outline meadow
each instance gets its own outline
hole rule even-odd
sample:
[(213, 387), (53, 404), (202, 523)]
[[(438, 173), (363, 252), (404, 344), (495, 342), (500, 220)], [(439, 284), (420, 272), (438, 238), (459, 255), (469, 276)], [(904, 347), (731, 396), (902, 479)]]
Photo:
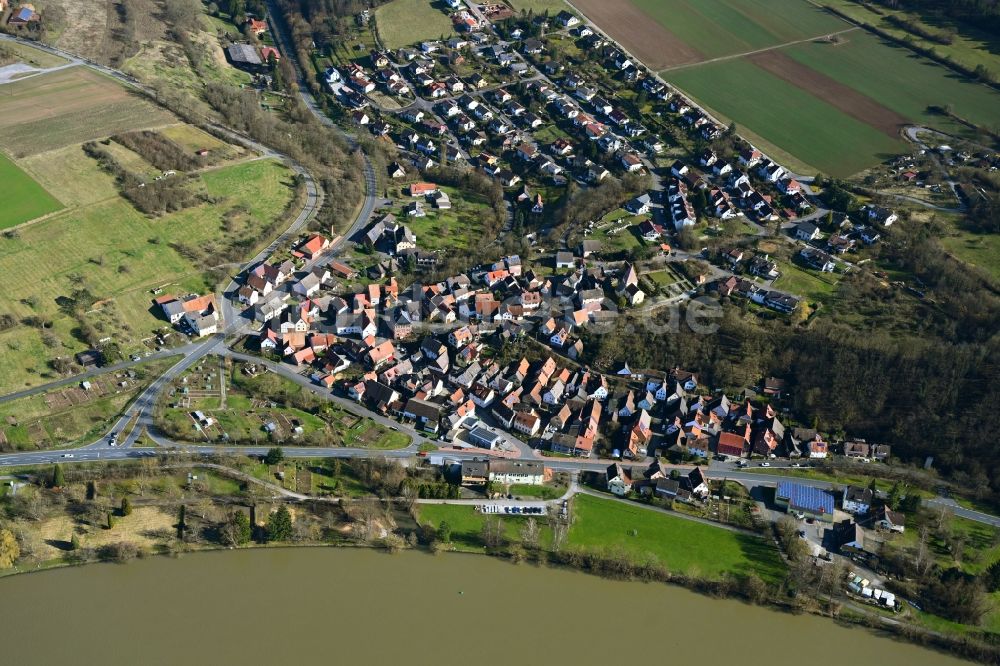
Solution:
[(447, 38), (454, 34), (453, 25), (447, 14), (442, 11), (443, 3), (426, 0), (394, 0), (376, 9), (374, 15), (377, 30), (383, 46), (389, 49), (395, 49), (429, 40), (436, 40), (442, 37)]
[(39, 153), (111, 135), (123, 131), (161, 126), (177, 122), (173, 115), (112, 80), (82, 67), (73, 67), (5, 85), (0, 101), (0, 147), (16, 160)]
[[(799, 173), (819, 171), (840, 177), (852, 175), (908, 148), (899, 133), (905, 125), (921, 124), (953, 133), (969, 134), (968, 128), (928, 108), (949, 106), (959, 117), (989, 128), (1000, 126), (1000, 93), (962, 77), (924, 57), (875, 36), (804, 0), (631, 0), (622, 4), (583, 0), (576, 5), (638, 57), (725, 122), (735, 121), (744, 136)], [(825, 38), (837, 33), (835, 45)]]
[(776, 548), (759, 538), (669, 515), (610, 499), (603, 499), (587, 495), (578, 495), (573, 501), (574, 520), (568, 537), (569, 545), (590, 549), (619, 547), (635, 557), (652, 556), (671, 571), (699, 577), (716, 578), (726, 574), (739, 575), (754, 571), (766, 581), (774, 582), (780, 579), (783, 567)]
[(843, 21), (802, 0), (633, 0), (611, 3), (600, 0), (576, 0), (573, 4), (624, 46), (652, 68), (659, 69), (722, 57), (823, 35), (851, 27)]
[(926, 111), (928, 106), (951, 106), (956, 114), (974, 123), (990, 127), (1000, 127), (1000, 93), (985, 86), (971, 82), (925, 58), (866, 33), (852, 33), (848, 42), (835, 47), (819, 43), (806, 43), (783, 49), (782, 53), (813, 70), (849, 86), (913, 122), (935, 127), (947, 132), (965, 133), (967, 128), (946, 118)]
[(737, 59), (669, 72), (666, 78), (718, 115), (722, 121), (735, 121), (741, 133), (780, 160), (783, 156), (794, 158), (782, 160), (794, 169), (807, 174), (818, 171), (844, 178), (905, 149), (902, 139), (893, 138), (869, 125), (852, 117), (796, 86), (744, 59)]
[(60, 209), (60, 203), (43, 187), (0, 152), (0, 180), (3, 184), (3, 202), (0, 206), (0, 229), (6, 229), (48, 214)]
[[(0, 273), (9, 277), (0, 301), (0, 312), (14, 315), (20, 321), (44, 321), (45, 327), (22, 324), (0, 333), (0, 393), (51, 380), (50, 358), (69, 355), (86, 348), (77, 331), (79, 323), (61, 304), (78, 289), (86, 289), (96, 300), (85, 316), (98, 331), (116, 340), (126, 353), (143, 349), (142, 341), (165, 323), (150, 309), (151, 288), (163, 288), (179, 292), (202, 291), (213, 286), (206, 277), (203, 257), (212, 249), (252, 237), (254, 247), (268, 242), (260, 232), (280, 217), (293, 194), (290, 170), (275, 160), (258, 160), (207, 171), (199, 175), (197, 186), (215, 201), (152, 219), (140, 214), (110, 188), (93, 200), (18, 230), (16, 234), (0, 238)], [(108, 186), (93, 160), (79, 162), (81, 178)], [(52, 162), (51, 169), (58, 174), (64, 166)], [(34, 169), (45, 169), (45, 163), (32, 165)]]
[[(856, 0), (823, 0), (823, 5), (832, 7), (856, 21), (873, 26), (899, 39), (913, 40), (927, 48), (932, 48), (938, 53), (972, 70), (981, 65), (1000, 76), (1000, 35), (992, 34), (966, 22), (952, 21), (943, 13), (935, 15), (924, 15), (895, 8), (891, 9), (882, 4), (878, 6), (878, 14), (871, 10), (867, 2), (863, 3)], [(891, 17), (902, 18), (919, 26), (923, 30), (933, 34), (951, 31), (951, 44), (944, 44), (926, 39), (889, 22)]]

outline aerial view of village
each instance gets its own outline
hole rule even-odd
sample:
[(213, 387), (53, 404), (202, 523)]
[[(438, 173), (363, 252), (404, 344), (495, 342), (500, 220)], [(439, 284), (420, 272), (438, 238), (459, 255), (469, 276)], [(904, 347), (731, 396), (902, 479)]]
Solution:
[[(515, 632), (523, 661), (586, 665), (638, 657), (827, 664), (1000, 664), (1000, 211), (1000, 1), (982, 0), (0, 0), (0, 344), (0, 638), (11, 663), (268, 663), (343, 658), (368, 663), (509, 663), (496, 638)], [(600, 639), (565, 628), (565, 617), (601, 626)]]

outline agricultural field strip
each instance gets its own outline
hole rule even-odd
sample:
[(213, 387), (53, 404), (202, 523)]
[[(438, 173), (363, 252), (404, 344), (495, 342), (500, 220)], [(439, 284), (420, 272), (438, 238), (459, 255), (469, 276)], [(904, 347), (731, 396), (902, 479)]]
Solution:
[[(937, 95), (943, 99), (953, 94), (963, 101), (970, 99), (979, 100), (968, 104), (978, 122), (989, 124), (988, 108), (1000, 108), (1000, 103), (986, 99), (989, 91), (969, 91), (973, 84), (951, 80), (935, 63), (914, 62), (908, 50), (909, 61), (892, 53), (896, 48), (876, 40), (863, 31), (840, 18), (816, 8), (823, 15), (810, 18), (809, 26), (820, 29), (835, 22), (842, 27), (755, 48), (736, 53), (722, 53), (713, 57), (683, 58), (660, 69), (663, 75), (720, 119), (732, 119), (744, 126), (743, 133), (779, 160), (784, 160), (801, 173), (816, 169), (842, 176), (850, 175), (902, 149), (904, 144), (895, 138), (900, 118), (907, 124), (949, 124), (941, 119), (929, 119), (922, 113), (932, 101), (924, 99), (922, 105), (914, 105), (909, 99), (897, 104), (893, 88), (884, 85), (866, 86), (857, 77), (858, 71), (872, 73), (871, 62), (882, 62), (877, 55), (872, 61), (871, 48), (877, 48), (882, 56), (895, 63), (887, 69), (896, 70), (896, 65), (921, 72), (919, 79), (935, 78), (922, 86), (925, 96), (933, 96), (937, 90), (947, 89), (950, 93)], [(781, 118), (776, 116), (774, 126), (764, 129), (753, 120), (748, 120), (737, 90), (716, 100), (706, 86), (711, 87), (713, 81), (690, 82), (681, 75), (696, 65), (716, 66), (713, 71), (718, 72), (718, 67), (747, 60), (754, 63), (758, 78), (769, 75), (786, 81), (786, 95), (794, 88), (802, 88), (803, 92), (815, 96), (821, 79), (850, 94), (845, 99), (836, 90), (819, 96), (823, 107), (831, 106), (831, 95), (837, 99), (833, 109), (823, 109), (821, 115), (826, 121), (815, 123), (813, 127), (849, 124), (837, 117), (843, 114), (892, 135), (892, 141), (877, 140), (873, 143), (861, 136), (852, 146), (835, 146), (834, 154), (828, 156), (822, 144), (831, 142), (821, 137), (815, 146), (809, 146), (808, 134), (792, 142), (807, 145), (807, 154), (789, 145), (788, 133), (783, 131)], [(647, 23), (656, 23), (663, 33), (652, 52), (641, 44), (641, 36), (650, 30), (629, 25), (626, 33), (616, 35), (620, 11), (629, 12), (624, 6), (645, 6), (645, 0), (615, 5), (615, 9), (609, 13), (605, 4), (595, 9), (588, 0), (578, 0), (596, 22), (639, 58), (654, 68), (664, 63), (657, 61), (656, 49), (669, 51), (680, 41), (693, 48), (703, 42), (692, 39), (704, 32), (705, 17), (723, 10), (715, 5), (727, 6), (729, 13), (724, 20), (719, 19), (711, 30), (727, 28), (731, 33), (741, 21), (755, 31), (772, 35), (789, 34), (787, 25), (780, 30), (737, 0), (712, 0), (693, 11), (702, 14), (695, 22), (678, 16), (665, 17), (657, 23), (657, 14), (664, 11), (659, 4), (650, 9)], [(849, 38), (836, 47), (847, 55), (837, 55), (829, 66), (820, 66), (801, 55), (805, 51), (817, 49), (816, 39), (849, 34)], [(772, 62), (772, 68), (762, 67), (755, 59), (766, 63), (778, 59), (800, 71), (810, 71), (807, 86), (800, 86), (800, 81), (771, 71), (782, 63)], [(767, 97), (780, 107), (786, 107), (785, 119), (796, 105), (791, 102), (800, 94), (790, 98), (761, 95), (750, 99)], [(864, 67), (840, 65), (840, 60), (855, 61), (855, 48), (867, 53)], [(766, 38), (757, 33), (737, 43), (750, 43)], [(668, 0), (667, 5), (687, 4), (680, 0)], [(818, 62), (827, 63), (831, 57), (826, 53)], [(919, 71), (926, 66), (934, 67), (933, 71)], [(834, 155), (839, 149), (843, 154), (843, 160)], [(771, 83), (772, 93), (781, 88)], [(913, 93), (907, 89), (904, 96), (912, 97)], [(950, 125), (944, 129), (962, 131)], [(663, 34), (672, 38), (664, 41)], [(760, 116), (759, 111), (748, 115)], [(842, 69), (850, 70), (841, 76)], [(702, 78), (714, 78), (707, 74)]]
[(836, 32), (823, 35), (794, 40), (785, 43), (734, 54), (721, 56), (697, 62), (678, 65), (664, 68), (660, 70), (661, 75), (663, 73), (684, 69), (756, 55), (804, 43), (812, 42), (821, 37), (845, 34), (862, 29), (857, 26), (853, 26)]

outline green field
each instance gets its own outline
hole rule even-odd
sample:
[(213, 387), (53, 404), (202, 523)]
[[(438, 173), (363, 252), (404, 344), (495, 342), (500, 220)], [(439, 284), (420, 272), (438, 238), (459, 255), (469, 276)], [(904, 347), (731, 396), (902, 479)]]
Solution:
[(29, 78), (5, 85), (0, 100), (0, 148), (16, 159), (111, 135), (123, 131), (161, 126), (178, 122), (175, 116), (148, 101), (138, 93), (128, 90), (113, 80), (81, 67), (75, 67)]
[[(932, 48), (938, 53), (948, 57), (970, 69), (983, 65), (996, 75), (1000, 75), (1000, 35), (991, 34), (968, 23), (951, 21), (944, 14), (921, 16), (915, 13), (890, 9), (881, 3), (878, 8), (881, 14), (877, 14), (855, 0), (823, 0), (822, 4), (833, 7), (859, 22), (874, 26), (899, 39), (911, 39), (927, 48)], [(899, 16), (918, 23), (923, 29), (933, 33), (951, 29), (955, 30), (950, 44), (942, 44), (924, 39), (890, 23), (886, 18), (891, 16)]]
[(0, 180), (3, 184), (2, 193), (3, 202), (0, 206), (0, 229), (5, 229), (32, 220), (60, 209), (60, 203), (39, 184), (0, 152)]
[(827, 300), (833, 295), (842, 276), (836, 273), (823, 273), (805, 268), (789, 263), (782, 262), (779, 266), (780, 275), (774, 282), (773, 286), (777, 289), (784, 290), (812, 301)]
[[(636, 55), (655, 67), (668, 67), (662, 75), (725, 122), (736, 121), (741, 134), (798, 173), (824, 172), (841, 178), (852, 175), (908, 148), (899, 133), (902, 124), (920, 124), (968, 136), (967, 128), (943, 116), (928, 113), (928, 106), (950, 107), (959, 117), (989, 128), (1000, 126), (1000, 94), (901, 47), (876, 37), (805, 0), (630, 0), (632, 7), (616, 13), (599, 0), (580, 0), (580, 6)], [(954, 49), (961, 50), (966, 62), (973, 63), (977, 46), (983, 52), (982, 64), (994, 64), (997, 40), (961, 32)], [(658, 25), (632, 29), (635, 17), (645, 15)], [(824, 37), (838, 32), (839, 43), (832, 45)]]
[(850, 27), (845, 22), (802, 0), (630, 0), (635, 5), (681, 40), (696, 49), (708, 58), (726, 56), (785, 43), (791, 41), (823, 35)]
[(507, 0), (507, 4), (511, 6), (516, 12), (530, 11), (536, 14), (540, 14), (547, 11), (551, 17), (564, 10), (568, 10), (568, 7), (563, 0)]
[[(396, 211), (397, 218), (409, 227), (416, 236), (420, 248), (428, 250), (464, 250), (476, 247), (481, 240), (482, 225), (481, 220), (484, 213), (488, 212), (489, 205), (484, 196), (450, 187), (442, 187), (451, 200), (452, 209), (438, 210), (421, 198), (420, 201), (426, 213), (426, 217), (409, 217), (402, 210)], [(414, 200), (404, 195), (399, 200), (407, 202)]]
[(569, 533), (569, 544), (590, 549), (601, 549), (611, 546), (621, 547), (636, 557), (652, 555), (664, 566), (675, 572), (712, 578), (726, 574), (741, 575), (753, 570), (766, 581), (774, 582), (780, 579), (784, 569), (776, 549), (762, 539), (646, 509), (610, 499), (602, 499), (587, 495), (578, 495), (573, 501), (574, 521)]
[[(87, 347), (78, 334), (79, 323), (62, 303), (79, 289), (86, 289), (96, 301), (86, 313), (86, 321), (100, 333), (117, 341), (126, 353), (147, 349), (140, 341), (165, 324), (150, 309), (151, 288), (160, 287), (181, 293), (206, 290), (205, 273), (212, 252), (249, 236), (257, 247), (267, 242), (260, 232), (279, 219), (292, 196), (290, 171), (278, 161), (260, 159), (201, 173), (197, 186), (215, 201), (152, 219), (142, 215), (110, 189), (111, 196), (57, 214), (0, 239), (0, 272), (8, 277), (6, 287), (0, 297), (0, 313), (10, 313), (20, 320), (39, 317), (46, 327), (21, 324), (0, 334), (0, 393), (55, 378), (47, 364), (53, 357), (70, 355)], [(95, 162), (76, 161), (82, 168), (77, 177), (107, 185)], [(223, 217), (233, 209), (241, 210), (225, 228)], [(62, 171), (63, 164), (50, 164), (55, 173)], [(32, 169), (47, 169), (44, 163), (32, 163)]]
[(739, 59), (708, 64), (667, 73), (666, 78), (719, 115), (722, 120), (736, 121), (742, 134), (747, 130), (763, 139), (761, 147), (775, 146), (812, 168), (834, 176), (848, 176), (905, 149), (905, 144), (844, 113), (807, 92), (745, 60)]
[[(482, 528), (487, 516), (469, 505), (441, 504), (421, 504), (419, 508), (419, 519), (421, 523), (438, 527), (442, 521), (447, 522), (452, 532), (451, 542), (457, 550), (482, 552), (484, 547), (481, 537)], [(519, 532), (525, 521), (524, 517), (504, 516), (500, 518), (504, 523), (507, 538), (512, 541), (520, 541)], [(541, 529), (541, 545), (551, 544), (551, 531), (546, 524), (546, 518), (536, 517)]]
[(961, 232), (956, 235), (949, 235), (939, 239), (945, 249), (959, 259), (982, 269), (991, 276), (995, 281), (1000, 282), (1000, 234), (974, 234), (966, 232)]
[(453, 35), (453, 25), (449, 17), (432, 0), (393, 0), (387, 4), (381, 6), (375, 11), (374, 16), (379, 36), (384, 47), (394, 49), (430, 40), (436, 40), (442, 37), (447, 38)]
[(947, 119), (927, 112), (928, 105), (952, 106), (955, 114), (977, 124), (993, 128), (1000, 126), (1000, 92), (962, 78), (932, 61), (866, 33), (857, 32), (851, 34), (849, 42), (833, 48), (819, 43), (800, 44), (781, 50), (784, 54), (818, 72), (855, 89), (914, 122), (952, 132), (967, 133), (965, 127)]

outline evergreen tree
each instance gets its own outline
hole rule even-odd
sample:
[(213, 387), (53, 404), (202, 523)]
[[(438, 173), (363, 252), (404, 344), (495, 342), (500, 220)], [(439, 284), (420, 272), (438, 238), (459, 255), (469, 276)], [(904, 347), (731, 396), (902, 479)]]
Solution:
[(252, 536), (252, 527), (248, 516), (243, 510), (237, 510), (231, 514), (229, 521), (230, 533), (232, 541), (234, 545), (244, 545), (248, 543)]
[(893, 510), (898, 510), (902, 494), (902, 489), (898, 481), (892, 486), (887, 499), (887, 506)]
[(269, 449), (263, 461), (268, 465), (276, 465), (282, 462), (284, 459), (283, 451), (281, 447), (276, 447)]
[(132, 511), (132, 506), (129, 498), (127, 496), (122, 498), (120, 508), (122, 516), (127, 516), (131, 515)]
[(177, 528), (177, 533), (178, 539), (183, 540), (185, 535), (186, 523), (186, 508), (184, 504), (179, 507), (178, 521)]
[(54, 488), (59, 488), (65, 485), (65, 481), (64, 472), (61, 466), (57, 464), (54, 464), (50, 484)]
[(445, 521), (441, 521), (441, 522), (438, 528), (438, 538), (443, 542), (448, 543), (451, 541), (452, 531), (450, 525)]
[(292, 523), (290, 514), (286, 506), (281, 505), (278, 510), (269, 517), (267, 527), (267, 541), (286, 541), (291, 538), (292, 530)]

